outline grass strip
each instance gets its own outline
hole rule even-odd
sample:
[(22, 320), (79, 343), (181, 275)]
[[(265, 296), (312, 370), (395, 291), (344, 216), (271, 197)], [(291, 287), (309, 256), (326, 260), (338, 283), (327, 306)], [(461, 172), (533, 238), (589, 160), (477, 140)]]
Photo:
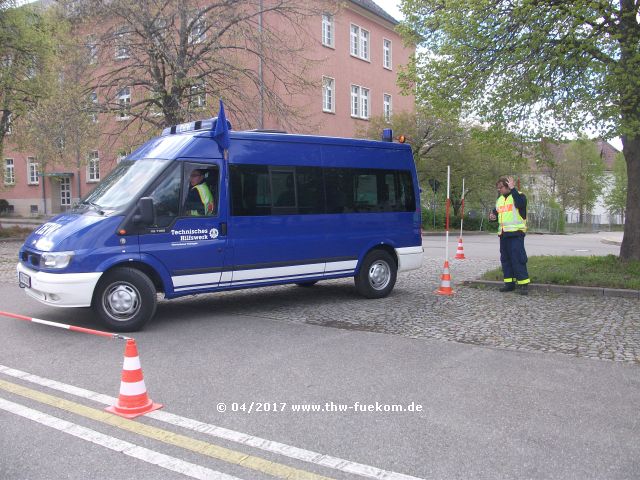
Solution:
[[(640, 261), (623, 262), (617, 257), (613, 255), (606, 256), (530, 256), (527, 266), (532, 283), (583, 286), (640, 290)], [(501, 269), (495, 269), (483, 274), (481, 278), (485, 280), (496, 280), (501, 281), (503, 277)]]

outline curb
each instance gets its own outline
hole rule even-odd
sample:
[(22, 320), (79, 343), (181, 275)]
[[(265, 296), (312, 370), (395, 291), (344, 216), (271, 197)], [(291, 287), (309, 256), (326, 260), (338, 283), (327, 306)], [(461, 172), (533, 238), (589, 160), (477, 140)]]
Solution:
[[(534, 291), (545, 293), (561, 293), (577, 295), (592, 296), (618, 297), (625, 298), (640, 299), (640, 290), (618, 289), (599, 287), (572, 286), (548, 284), (538, 284), (530, 283), (528, 289)], [(484, 287), (501, 287), (504, 282), (496, 281), (473, 280), (475, 281), (462, 281), (463, 285), (475, 288)]]
[(601, 238), (601, 243), (606, 244), (621, 246), (621, 244), (622, 242), (617, 240), (604, 238), (602, 240)]

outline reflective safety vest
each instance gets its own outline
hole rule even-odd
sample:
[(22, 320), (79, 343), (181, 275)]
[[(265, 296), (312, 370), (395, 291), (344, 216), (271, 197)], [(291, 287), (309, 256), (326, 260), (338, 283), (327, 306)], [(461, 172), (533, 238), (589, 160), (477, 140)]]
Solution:
[[(214, 205), (213, 196), (209, 188), (206, 184), (202, 183), (192, 187), (197, 190), (198, 193), (204, 207), (205, 215), (209, 215), (213, 214), (214, 210)], [(197, 216), (201, 214), (196, 210), (191, 210), (189, 214)]]
[(513, 196), (510, 194), (505, 199), (504, 195), (500, 195), (496, 202), (496, 210), (498, 214), (498, 219), (500, 228), (498, 233), (505, 232), (510, 232), (521, 231), (526, 232), (526, 220), (522, 218), (518, 210), (514, 204)]

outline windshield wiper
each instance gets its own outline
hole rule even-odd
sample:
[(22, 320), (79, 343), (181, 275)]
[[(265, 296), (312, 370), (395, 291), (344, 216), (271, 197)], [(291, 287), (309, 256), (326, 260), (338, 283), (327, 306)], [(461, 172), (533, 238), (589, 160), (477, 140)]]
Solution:
[(104, 215), (104, 211), (103, 211), (101, 206), (96, 203), (88, 201), (87, 202), (86, 200), (81, 202), (82, 205), (88, 205), (92, 207), (96, 210), (98, 214), (103, 215)]

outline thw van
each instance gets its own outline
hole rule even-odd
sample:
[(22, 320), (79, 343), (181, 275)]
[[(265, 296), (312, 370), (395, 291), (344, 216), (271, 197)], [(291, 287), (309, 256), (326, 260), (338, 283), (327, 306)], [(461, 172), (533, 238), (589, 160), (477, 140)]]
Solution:
[[(214, 137), (216, 118), (168, 128), (163, 135), (149, 141), (120, 163), (74, 210), (53, 218), (32, 233), (21, 248), (17, 268), (20, 286), (30, 296), (46, 304), (61, 307), (93, 307), (101, 319), (114, 331), (139, 330), (155, 314), (158, 292), (168, 299), (193, 294), (291, 283), (309, 287), (319, 281), (354, 276), (357, 292), (368, 298), (386, 297), (394, 287), (397, 272), (420, 268), (423, 252), (420, 229), (419, 187), (410, 146), (398, 143), (260, 132), (230, 132), (228, 155), (221, 154)], [(208, 208), (199, 213), (186, 203), (193, 197), (190, 175), (201, 176), (209, 191)]]

